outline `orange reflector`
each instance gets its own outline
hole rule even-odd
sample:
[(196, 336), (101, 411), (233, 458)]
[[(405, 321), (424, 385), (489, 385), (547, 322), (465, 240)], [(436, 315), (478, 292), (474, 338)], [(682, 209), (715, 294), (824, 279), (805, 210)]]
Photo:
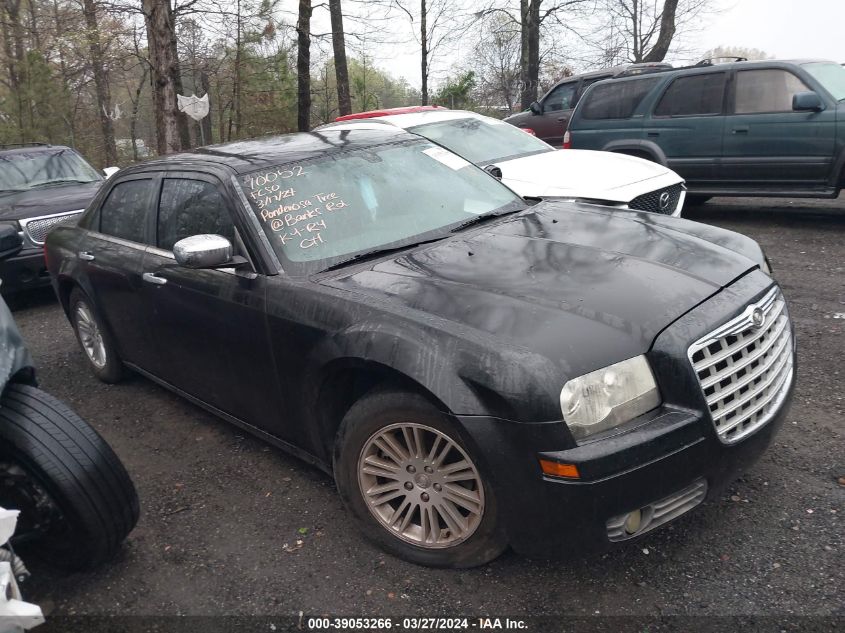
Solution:
[(576, 478), (580, 478), (580, 474), (576, 465), (572, 464), (561, 463), (543, 459), (539, 459), (541, 467), (544, 474), (557, 477)]

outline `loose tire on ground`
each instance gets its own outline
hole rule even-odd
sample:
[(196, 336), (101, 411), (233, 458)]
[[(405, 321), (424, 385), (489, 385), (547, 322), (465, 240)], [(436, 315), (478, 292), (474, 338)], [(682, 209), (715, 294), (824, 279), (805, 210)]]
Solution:
[[(499, 517), (496, 494), (477, 456), (472, 455), (458, 425), (419, 394), (398, 390), (376, 390), (366, 395), (351, 407), (343, 420), (335, 443), (334, 464), (335, 479), (343, 501), (364, 535), (389, 552), (408, 561), (427, 566), (461, 568), (481, 565), (498, 557), (508, 545)], [(372, 465), (387, 463), (388, 469)], [(385, 495), (374, 491), (386, 489)], [(389, 447), (399, 445), (398, 451)]]
[(105, 383), (117, 383), (123, 378), (125, 369), (117, 352), (116, 347), (102, 318), (87, 295), (79, 288), (74, 288), (70, 295), (69, 302), (69, 316), (78, 340), (89, 366), (96, 377)]
[[(27, 484), (36, 487), (57, 511), (58, 518), (49, 522), (49, 529), (25, 546), (34, 554), (52, 564), (69, 569), (91, 568), (105, 561), (114, 555), (139, 518), (139, 502), (135, 488), (123, 465), (110, 447), (95, 430), (58, 399), (36, 388), (20, 384), (9, 384), (0, 398), (0, 464), (25, 474)], [(15, 494), (0, 488), (0, 506), (22, 510), (18, 528), (27, 523), (26, 507), (16, 507), (3, 498)]]

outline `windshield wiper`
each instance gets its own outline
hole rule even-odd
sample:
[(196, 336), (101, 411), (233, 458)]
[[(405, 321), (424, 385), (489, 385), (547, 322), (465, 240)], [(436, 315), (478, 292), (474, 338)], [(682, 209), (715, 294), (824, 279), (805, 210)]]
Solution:
[(357, 254), (349, 258), (335, 263), (319, 272), (324, 272), (334, 270), (345, 266), (353, 262), (357, 263), (361, 261), (383, 255), (408, 249), (420, 245), (436, 242), (442, 240), (443, 235), (436, 237), (395, 247), (389, 247), (376, 249)]
[(451, 229), (452, 233), (458, 232), (464, 229), (484, 222), (489, 219), (499, 217), (522, 210), (521, 205), (517, 205), (517, 208), (484, 213), (471, 218)]
[(87, 184), (95, 181), (91, 180), (71, 179), (62, 179), (60, 180), (56, 180), (43, 183), (34, 186), (34, 188), (40, 188), (68, 184)]

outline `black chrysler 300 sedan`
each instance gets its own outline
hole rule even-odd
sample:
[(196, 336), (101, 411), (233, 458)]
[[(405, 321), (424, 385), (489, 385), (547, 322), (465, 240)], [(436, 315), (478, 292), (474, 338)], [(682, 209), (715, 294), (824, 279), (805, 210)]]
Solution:
[(795, 371), (793, 333), (785, 302), (755, 242), (734, 233), (675, 218), (565, 202), (527, 203), (480, 169), (423, 139), (398, 130), (327, 130), (210, 147), (124, 169), (103, 188), (75, 227), (59, 227), (48, 236), (46, 254), (54, 286), (96, 376), (113, 383), (128, 366), (238, 425), (332, 472), (350, 514), (368, 536), (393, 553), (422, 565), (469, 566), (492, 560), (509, 544), (519, 551), (538, 556), (632, 539), (691, 510), (764, 452), (786, 413)]

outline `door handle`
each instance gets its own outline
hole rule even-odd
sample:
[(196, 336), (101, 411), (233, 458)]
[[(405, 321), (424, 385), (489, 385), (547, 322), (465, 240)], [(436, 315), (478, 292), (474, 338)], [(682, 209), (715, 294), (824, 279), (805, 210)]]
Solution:
[(78, 257), (80, 260), (87, 261), (93, 261), (96, 259), (94, 255), (89, 252), (84, 251), (78, 253)]
[(167, 279), (157, 276), (155, 273), (147, 272), (142, 274), (142, 279), (147, 282), (157, 285), (164, 285), (167, 283)]
[(658, 132), (650, 131), (652, 132), (647, 132), (647, 136), (650, 137), (655, 138), (660, 136), (659, 132)]
[(568, 121), (569, 117), (563, 116), (565, 117), (561, 117), (557, 118), (558, 123), (559, 122), (563, 122)]
[(749, 132), (749, 128), (747, 127), (738, 127), (732, 129), (732, 134), (748, 134)]

